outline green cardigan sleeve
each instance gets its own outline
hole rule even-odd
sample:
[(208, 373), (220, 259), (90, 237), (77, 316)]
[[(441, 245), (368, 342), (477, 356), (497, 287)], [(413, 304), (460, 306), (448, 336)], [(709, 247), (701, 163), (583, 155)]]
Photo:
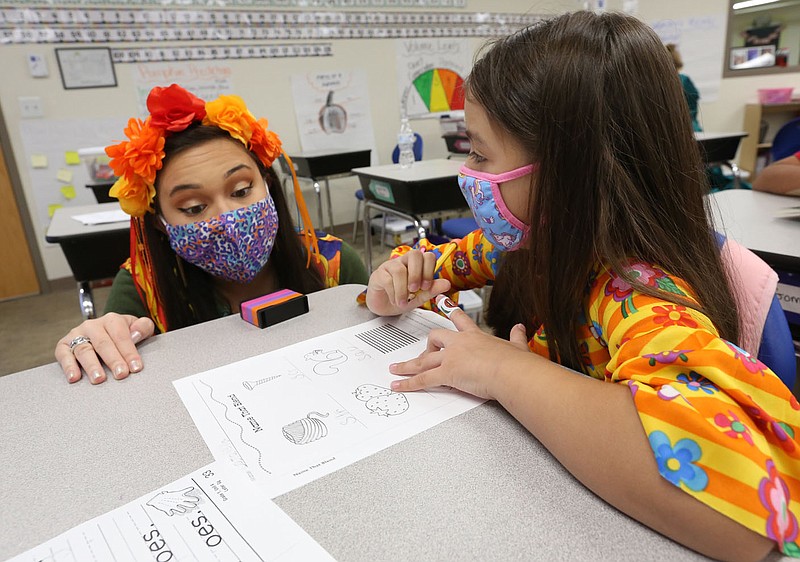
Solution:
[(121, 314), (129, 314), (138, 317), (148, 317), (150, 316), (136, 289), (131, 273), (124, 269), (120, 269), (113, 282), (110, 294), (105, 306), (104, 313), (113, 312)]
[(362, 259), (356, 250), (346, 242), (342, 241), (339, 284), (367, 284), (369, 277), (365, 266)]

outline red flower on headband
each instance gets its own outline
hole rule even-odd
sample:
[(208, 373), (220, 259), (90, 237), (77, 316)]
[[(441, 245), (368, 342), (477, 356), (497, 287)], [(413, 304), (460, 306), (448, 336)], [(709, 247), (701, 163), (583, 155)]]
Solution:
[(255, 153), (264, 165), (270, 167), (281, 151), (281, 142), (277, 134), (267, 129), (268, 123), (266, 119), (260, 118), (253, 127), (250, 142), (250, 150)]
[(151, 126), (174, 132), (182, 131), (195, 121), (202, 121), (206, 115), (205, 102), (177, 84), (173, 84), (166, 88), (154, 86), (147, 98), (147, 107), (151, 115)]
[(109, 163), (117, 177), (139, 175), (147, 184), (154, 184), (156, 172), (161, 169), (164, 156), (164, 150), (165, 138), (161, 130), (151, 126), (149, 116), (144, 122), (134, 118), (130, 119), (124, 133), (130, 140), (106, 148), (106, 153), (111, 159)]

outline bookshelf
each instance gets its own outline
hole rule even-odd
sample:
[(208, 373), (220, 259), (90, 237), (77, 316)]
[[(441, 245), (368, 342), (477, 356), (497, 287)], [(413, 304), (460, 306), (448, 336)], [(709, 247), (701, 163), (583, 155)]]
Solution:
[[(750, 181), (753, 180), (760, 168), (758, 161), (760, 156), (766, 156), (766, 161), (769, 162), (769, 155), (772, 144), (771, 140), (783, 124), (794, 117), (800, 115), (800, 101), (782, 104), (745, 104), (744, 129), (749, 135), (742, 140), (739, 156), (739, 167), (750, 172)], [(761, 120), (767, 121), (768, 126), (767, 135), (763, 142), (759, 142)]]

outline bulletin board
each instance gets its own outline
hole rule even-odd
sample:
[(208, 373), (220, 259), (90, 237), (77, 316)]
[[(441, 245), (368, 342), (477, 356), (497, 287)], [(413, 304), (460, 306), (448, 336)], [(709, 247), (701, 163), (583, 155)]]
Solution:
[(19, 123), (24, 150), (24, 159), (34, 198), (29, 204), (32, 217), (46, 230), (53, 212), (59, 207), (96, 204), (96, 200), (93, 191), (85, 187), (89, 180), (89, 173), (83, 162), (75, 159), (77, 150), (111, 143), (122, 138), (126, 120), (121, 118), (82, 119), (46, 119), (26, 120)]

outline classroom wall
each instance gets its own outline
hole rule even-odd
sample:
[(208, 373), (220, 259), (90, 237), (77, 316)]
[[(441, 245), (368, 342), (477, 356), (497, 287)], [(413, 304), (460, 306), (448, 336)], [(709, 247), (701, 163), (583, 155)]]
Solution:
[[(23, 144), (18, 96), (34, 96), (42, 99), (45, 120), (77, 118), (91, 120), (126, 119), (137, 114), (137, 99), (134, 89), (134, 64), (115, 64), (118, 86), (114, 88), (63, 90), (53, 44), (0, 45), (0, 67), (4, 73), (0, 85), (0, 105), (8, 127), (13, 152), (36, 235), (35, 245), (40, 251), (48, 280), (72, 276), (59, 246), (45, 243), (46, 217), (38, 216), (31, 175), (43, 170), (33, 170)], [(231, 79), (234, 92), (243, 97), (254, 115), (268, 118), (271, 128), (281, 136), (286, 151), (290, 153), (300, 148), (291, 90), (291, 76), (297, 73), (346, 69), (362, 69), (366, 72), (378, 163), (390, 163), (399, 125), (399, 98), (395, 65), (396, 48), (394, 39), (360, 39), (356, 40), (333, 40), (333, 57), (233, 60), (223, 62), (232, 69)], [(555, 14), (564, 11), (564, 5), (573, 6), (573, 2), (508, 0), (501, 3), (490, 0), (468, 0), (466, 8), (452, 12), (491, 12)], [(332, 181), (334, 223), (343, 224), (353, 221), (355, 206), (354, 192), (360, 187), (355, 177)], [(438, 120), (412, 121), (413, 128), (425, 139), (424, 158), (446, 157), (446, 146), (440, 135)], [(31, 54), (42, 55), (49, 66), (49, 78), (30, 78), (26, 57)], [(76, 181), (77, 196), (68, 204), (90, 204), (94, 202), (92, 194)], [(316, 220), (316, 201), (312, 187), (304, 183), (306, 198), (312, 218)], [(58, 168), (64, 168), (51, 157), (47, 172), (54, 176)], [(108, 144), (111, 139), (98, 138), (90, 146)], [(484, 39), (470, 39), (473, 48), (477, 48)], [(112, 48), (143, 45), (107, 44)], [(76, 178), (83, 177), (80, 170), (72, 169)], [(114, 140), (121, 140), (121, 126)]]
[[(757, 102), (757, 89), (764, 88), (791, 86), (796, 88), (796, 94), (800, 94), (800, 72), (782, 74), (727, 78), (722, 79), (718, 99), (714, 101), (700, 99), (699, 110), (699, 119), (705, 130), (725, 132), (742, 130), (744, 118), (744, 104)], [(638, 0), (639, 17), (645, 21), (651, 22), (663, 19), (697, 17), (728, 13), (729, 0), (672, 0), (668, 3), (657, 0)], [(612, 0), (608, 3), (610, 9), (622, 9), (623, 0)], [(720, 61), (720, 75), (722, 68), (723, 61)]]
[[(38, 248), (49, 280), (72, 276), (59, 247), (45, 243), (46, 221), (37, 216), (31, 176), (34, 171), (23, 146), (18, 96), (41, 97), (45, 119), (60, 120), (74, 118), (90, 121), (124, 119), (137, 113), (137, 104), (132, 73), (137, 66), (132, 64), (116, 64), (117, 88), (63, 90), (61, 83), (53, 45), (39, 44), (0, 45), (0, 67), (4, 71), (0, 84), (0, 106), (8, 128), (12, 149), (36, 236), (34, 247)], [(366, 72), (378, 162), (388, 164), (399, 124), (399, 97), (397, 89), (395, 39), (376, 39), (372, 40), (333, 40), (334, 56), (316, 58), (260, 59), (224, 61), (232, 70), (231, 78), (234, 90), (246, 100), (254, 114), (268, 118), (273, 129), (279, 133), (288, 152), (300, 149), (291, 90), (291, 74), (327, 70), (362, 69)], [(756, 88), (789, 85), (800, 87), (800, 73), (722, 79), (719, 97), (716, 101), (700, 100), (700, 120), (707, 131), (729, 131), (742, 129), (745, 103), (755, 101)], [(727, 0), (674, 0), (667, 2), (656, 0), (638, 0), (637, 15), (645, 21), (727, 14)], [(574, 0), (549, 1), (511, 0), (467, 0), (467, 8), (461, 11), (527, 13), (550, 15), (574, 9), (583, 4)], [(332, 181), (334, 223), (343, 224), (353, 221), (355, 202), (353, 194), (359, 187), (355, 177)], [(413, 127), (425, 140), (424, 158), (446, 157), (446, 145), (440, 136), (438, 119), (411, 122)], [(25, 58), (31, 54), (42, 55), (49, 66), (49, 78), (30, 78)], [(91, 192), (76, 184), (77, 197), (72, 202), (87, 204), (93, 203)], [(305, 192), (312, 216), (316, 217), (315, 201), (310, 186)], [(621, 0), (609, 0), (608, 9), (621, 9), (632, 4)], [(477, 48), (485, 40), (471, 39), (472, 47)], [(98, 138), (96, 145), (106, 144), (110, 140)], [(138, 45), (109, 44), (113, 48)], [(340, 235), (348, 236), (342, 229)]]

